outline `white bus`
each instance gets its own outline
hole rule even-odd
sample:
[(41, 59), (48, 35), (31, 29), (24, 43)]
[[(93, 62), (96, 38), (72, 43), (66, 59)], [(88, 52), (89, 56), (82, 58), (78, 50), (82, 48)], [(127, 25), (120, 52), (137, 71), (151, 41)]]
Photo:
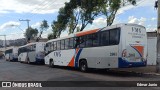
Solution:
[(30, 43), (26, 45), (19, 47), (18, 54), (18, 61), (20, 62), (24, 62), (29, 64), (30, 63), (39, 63), (44, 64), (44, 60), (45, 54), (44, 50), (45, 42), (37, 42), (33, 43)]
[(15, 47), (5, 50), (5, 57), (6, 61), (18, 61), (18, 47)]
[(68, 66), (78, 68), (80, 68), (81, 71), (85, 71), (89, 68), (105, 69), (110, 68), (122, 68), (137, 67), (141, 67), (146, 66), (147, 60), (147, 39), (146, 30), (144, 26), (133, 24), (116, 24), (118, 25), (109, 26), (104, 28), (80, 32), (70, 36), (62, 38), (56, 39), (51, 40), (46, 43), (46, 51), (47, 55), (45, 57), (45, 64), (50, 65), (52, 68), (54, 65), (63, 66)]

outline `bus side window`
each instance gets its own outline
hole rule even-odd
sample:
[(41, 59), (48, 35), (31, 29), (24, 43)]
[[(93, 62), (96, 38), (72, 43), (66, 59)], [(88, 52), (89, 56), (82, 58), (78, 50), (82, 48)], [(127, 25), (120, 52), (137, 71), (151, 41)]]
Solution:
[(48, 47), (48, 43), (47, 42), (46, 47)]
[(86, 36), (81, 36), (80, 38), (80, 42), (79, 43), (81, 48), (85, 47), (86, 45)]
[(25, 46), (26, 51), (29, 52), (30, 52), (30, 49), (28, 45), (26, 48)]
[(36, 45), (33, 45), (33, 51), (37, 50), (36, 49)]
[(28, 52), (28, 51), (27, 47), (23, 47), (23, 52)]
[(47, 42), (44, 46), (44, 50), (47, 54), (48, 52), (48, 44)]
[(33, 45), (30, 46), (30, 51), (33, 51)]
[(109, 31), (104, 31), (100, 33), (100, 45), (103, 46), (109, 45)]
[(53, 51), (54, 49), (54, 42), (51, 42), (50, 45), (50, 51)]
[(93, 41), (93, 47), (99, 46), (99, 36), (98, 35), (100, 34), (96, 33), (94, 34), (93, 35), (93, 39), (92, 37)]
[(119, 43), (120, 30), (117, 28), (113, 30), (110, 30), (110, 45), (118, 45)]
[(69, 39), (65, 39), (65, 49), (68, 49), (69, 47)]
[(25, 48), (24, 47), (21, 49), (22, 53), (25, 52)]
[(93, 45), (93, 39), (92, 34), (88, 35), (87, 34), (86, 46), (87, 47), (92, 47)]
[(70, 38), (69, 41), (69, 49), (73, 49), (74, 47), (74, 38)]
[(64, 50), (65, 48), (65, 44), (64, 40), (61, 40), (61, 50)]
[(44, 47), (44, 50), (47, 51), (49, 50), (47, 50), (48, 48), (48, 43), (46, 43)]
[(55, 40), (54, 45), (54, 50), (57, 50), (57, 42)]
[(51, 44), (49, 43), (48, 42), (48, 46), (47, 49), (48, 47), (48, 52), (50, 52), (51, 48)]
[(35, 48), (33, 44), (31, 47), (32, 52), (33, 51), (35, 51)]
[(73, 47), (78, 48), (79, 47), (80, 37), (76, 37), (75, 40), (75, 46)]
[(57, 41), (57, 50), (60, 50), (61, 48), (61, 42), (59, 41)]
[(80, 37), (76, 37), (74, 41), (75, 41), (75, 48), (79, 48), (80, 46)]

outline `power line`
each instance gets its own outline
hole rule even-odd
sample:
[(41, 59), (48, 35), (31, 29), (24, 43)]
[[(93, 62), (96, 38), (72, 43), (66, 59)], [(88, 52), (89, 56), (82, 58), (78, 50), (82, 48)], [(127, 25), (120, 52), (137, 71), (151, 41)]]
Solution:
[(29, 24), (30, 20), (28, 19), (23, 20), (25, 19), (19, 19), (19, 21), (26, 21), (27, 22), (28, 30), (29, 28)]

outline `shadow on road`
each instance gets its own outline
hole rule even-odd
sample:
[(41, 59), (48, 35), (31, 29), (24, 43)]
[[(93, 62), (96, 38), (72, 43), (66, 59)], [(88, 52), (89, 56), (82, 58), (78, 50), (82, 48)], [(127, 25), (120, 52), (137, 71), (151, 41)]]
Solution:
[[(145, 74), (141, 73), (139, 73), (131, 71), (130, 72), (126, 71), (120, 71), (117, 69), (118, 70), (106, 69), (90, 69), (86, 72), (82, 72), (82, 73), (90, 73), (94, 74), (107, 75), (113, 76), (126, 77), (142, 77), (147, 76)], [(57, 66), (56, 66), (52, 69), (56, 68), (66, 70), (72, 71), (81, 72), (81, 71), (77, 68), (78, 69), (75, 68), (67, 67)]]

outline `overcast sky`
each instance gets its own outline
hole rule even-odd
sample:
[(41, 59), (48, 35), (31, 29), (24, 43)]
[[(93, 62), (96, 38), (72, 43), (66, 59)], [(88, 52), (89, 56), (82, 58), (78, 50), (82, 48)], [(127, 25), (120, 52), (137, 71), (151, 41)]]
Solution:
[[(24, 36), (24, 31), (27, 27), (27, 23), (25, 22), (20, 22), (19, 19), (27, 19), (31, 20), (29, 25), (35, 28), (39, 28), (39, 26), (42, 20), (47, 20), (49, 25), (51, 25), (51, 22), (56, 19), (59, 8), (64, 6), (64, 3), (70, 1), (68, 0), (0, 0), (0, 35), (4, 35), (4, 34), (7, 35), (7, 39), (12, 39), (23, 38)], [(137, 6), (128, 5), (120, 9), (117, 14), (113, 24), (122, 23), (134, 23), (138, 24), (143, 25), (147, 28), (147, 31), (155, 31), (157, 26), (157, 11), (154, 7), (155, 0), (140, 0), (137, 4)], [(99, 17), (95, 19), (93, 24), (92, 25), (88, 25), (85, 29), (86, 30), (90, 29), (101, 28), (106, 26), (106, 21), (104, 17)], [(50, 28), (41, 36), (46, 37), (47, 37), (48, 33), (51, 33), (51, 29)], [(62, 36), (66, 36), (67, 34), (68, 33), (63, 33)], [(0, 39), (3, 39), (3, 37), (1, 36)], [(13, 26), (14, 24), (14, 28)]]

